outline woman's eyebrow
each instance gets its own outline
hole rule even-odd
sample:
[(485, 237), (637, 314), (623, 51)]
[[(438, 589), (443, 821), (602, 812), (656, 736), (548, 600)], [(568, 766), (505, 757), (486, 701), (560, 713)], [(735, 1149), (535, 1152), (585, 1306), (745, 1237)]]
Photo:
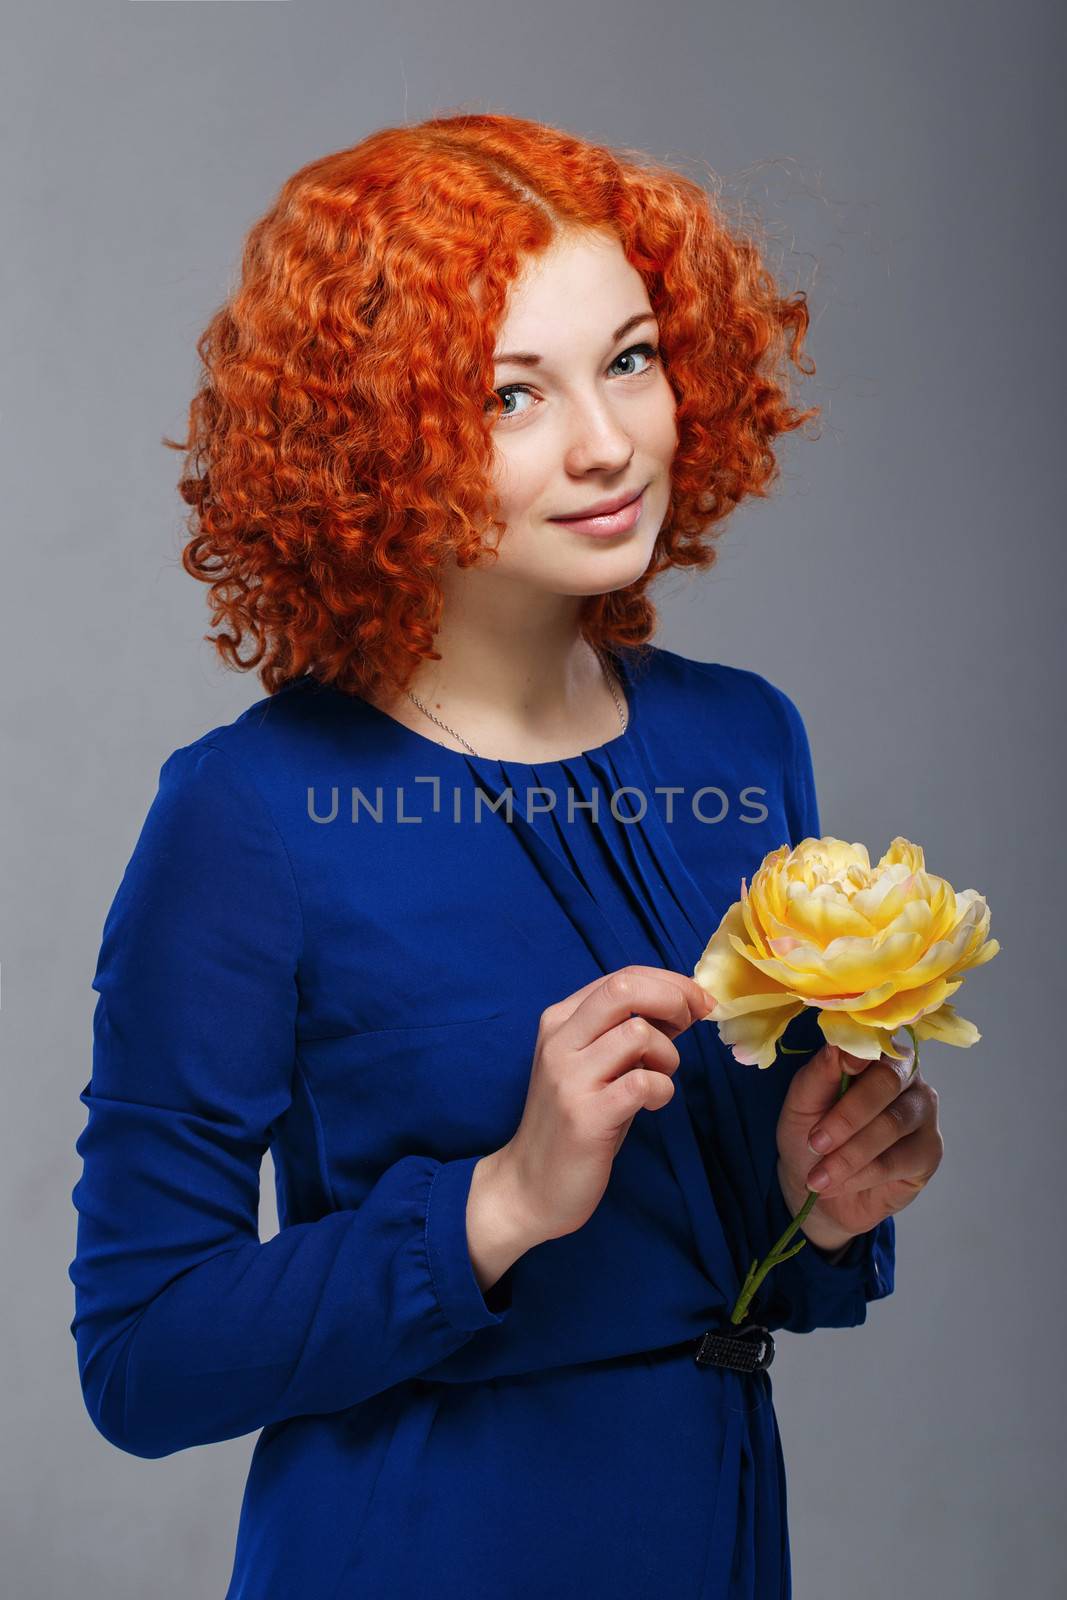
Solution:
[[(537, 354), (526, 352), (513, 353), (498, 354), (494, 357), (495, 363), (512, 363), (527, 366), (538, 366), (543, 358)], [(615, 344), (634, 327), (646, 321), (656, 321), (653, 312), (641, 312), (627, 319), (613, 334), (610, 343)]]

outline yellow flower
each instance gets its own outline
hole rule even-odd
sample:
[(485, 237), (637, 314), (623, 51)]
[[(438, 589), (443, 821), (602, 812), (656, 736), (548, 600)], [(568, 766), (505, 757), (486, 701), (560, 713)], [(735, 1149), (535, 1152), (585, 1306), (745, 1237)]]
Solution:
[(985, 899), (972, 888), (957, 894), (946, 880), (926, 871), (922, 848), (898, 836), (872, 870), (866, 846), (829, 837), (804, 839), (794, 848), (784, 845), (769, 853), (722, 920), (695, 968), (694, 978), (717, 1003), (709, 1016), (738, 1061), (764, 1069), (774, 1064), (778, 1042), (790, 1019), (808, 1007), (819, 1007), (818, 1023), (827, 1042), (859, 1057), (876, 1060), (882, 1052), (901, 1060), (904, 1054), (893, 1045), (892, 1034), (907, 1024), (917, 1039), (930, 1038), (964, 1048), (981, 1038), (973, 1024), (958, 1015), (947, 999), (962, 985), (962, 974), (991, 960), (1001, 946), (987, 937), (990, 915)]

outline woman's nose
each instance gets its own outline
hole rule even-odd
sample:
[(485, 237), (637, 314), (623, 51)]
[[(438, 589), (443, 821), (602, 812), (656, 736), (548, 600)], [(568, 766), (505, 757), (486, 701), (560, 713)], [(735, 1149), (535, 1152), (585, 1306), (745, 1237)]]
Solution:
[(576, 406), (570, 424), (567, 452), (567, 465), (572, 472), (581, 473), (596, 469), (607, 471), (623, 469), (634, 454), (634, 442), (627, 431), (622, 427), (606, 404)]

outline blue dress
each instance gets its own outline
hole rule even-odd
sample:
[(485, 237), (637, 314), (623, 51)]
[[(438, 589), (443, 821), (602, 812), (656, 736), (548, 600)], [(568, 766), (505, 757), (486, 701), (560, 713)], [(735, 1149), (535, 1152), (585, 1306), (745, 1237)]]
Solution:
[[(527, 764), (468, 756), (414, 732), (360, 698), (303, 678), (171, 755), (104, 924), (79, 1180), (72, 1330), (85, 1405), (96, 1428), (116, 1447), (146, 1459), (256, 1432), (226, 1600), (490, 1600), (784, 1600), (791, 1594), (785, 1480), (770, 1375), (695, 1364), (698, 1335), (726, 1323), (751, 1259), (763, 1256), (792, 1220), (776, 1180), (776, 1121), (791, 1075), (823, 1041), (811, 1010), (794, 1019), (782, 1042), (798, 1050), (765, 1071), (737, 1064), (709, 1021), (681, 1034), (673, 1100), (635, 1116), (598, 1209), (579, 1231), (528, 1250), (483, 1296), (470, 1264), (464, 1213), (474, 1164), (513, 1136), (523, 1112), (540, 1012), (598, 976), (634, 962), (690, 973), (723, 914), (769, 849), (820, 832), (808, 741), (794, 702), (758, 673), (649, 647), (615, 652), (631, 715), (625, 732), (571, 759)], [(766, 1277), (749, 1315), (774, 1331), (856, 1326), (894, 1284), (894, 1222), (890, 1216), (835, 1261), (811, 1244)], [(259, 1169), (272, 1149), (280, 1232), (258, 1239)]]

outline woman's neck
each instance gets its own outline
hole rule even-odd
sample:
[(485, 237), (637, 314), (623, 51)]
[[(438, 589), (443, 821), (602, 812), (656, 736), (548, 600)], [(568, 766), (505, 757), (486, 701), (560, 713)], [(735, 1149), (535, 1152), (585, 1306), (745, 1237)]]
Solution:
[[(481, 755), (524, 763), (561, 759), (607, 742), (622, 731), (619, 709), (597, 652), (583, 639), (572, 642), (565, 653), (507, 650), (498, 638), (491, 647), (438, 634), (434, 642), (443, 659), (421, 663), (408, 686), (433, 715), (463, 738), (453, 738), (403, 692), (372, 700), (379, 709), (411, 729), (453, 749), (465, 750), (464, 739)], [(612, 685), (625, 710), (625, 690), (612, 672)]]

